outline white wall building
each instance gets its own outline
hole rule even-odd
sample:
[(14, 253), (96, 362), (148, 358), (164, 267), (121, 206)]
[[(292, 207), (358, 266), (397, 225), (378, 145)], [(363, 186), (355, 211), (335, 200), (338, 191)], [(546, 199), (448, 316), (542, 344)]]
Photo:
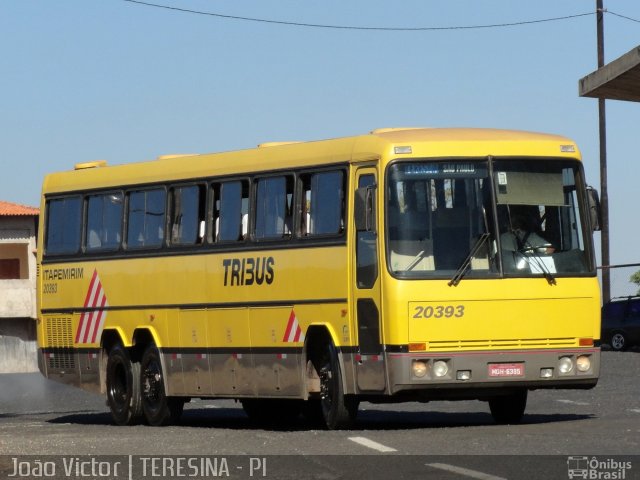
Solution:
[(37, 371), (36, 342), (36, 240), (39, 209), (0, 201), (0, 373)]

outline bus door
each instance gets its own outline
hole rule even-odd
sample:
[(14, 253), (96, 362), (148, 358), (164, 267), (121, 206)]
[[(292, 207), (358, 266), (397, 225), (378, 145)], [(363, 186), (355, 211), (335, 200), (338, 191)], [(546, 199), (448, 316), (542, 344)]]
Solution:
[(355, 271), (353, 277), (355, 284), (352, 289), (354, 298), (352, 303), (356, 320), (358, 344), (356, 355), (356, 367), (357, 385), (360, 391), (382, 391), (385, 387), (385, 365), (382, 346), (380, 276), (378, 260), (378, 240), (376, 208), (376, 199), (378, 195), (376, 169), (371, 166), (357, 169), (356, 176), (356, 191), (354, 196), (355, 228)]

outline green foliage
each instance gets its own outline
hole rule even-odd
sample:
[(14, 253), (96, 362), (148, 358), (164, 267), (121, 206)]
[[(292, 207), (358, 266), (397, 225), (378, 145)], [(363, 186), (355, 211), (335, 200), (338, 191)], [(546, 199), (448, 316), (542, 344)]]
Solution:
[[(630, 276), (630, 281), (635, 284), (640, 286), (640, 270), (638, 271), (637, 271)], [(640, 288), (637, 293), (637, 295), (640, 295)]]

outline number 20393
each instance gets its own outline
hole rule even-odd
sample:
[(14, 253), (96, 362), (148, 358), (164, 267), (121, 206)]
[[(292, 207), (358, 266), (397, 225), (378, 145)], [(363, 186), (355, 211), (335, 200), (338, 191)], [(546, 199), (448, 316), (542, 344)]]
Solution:
[(443, 318), (462, 318), (465, 314), (465, 305), (414, 305), (412, 308), (412, 317), (416, 319)]

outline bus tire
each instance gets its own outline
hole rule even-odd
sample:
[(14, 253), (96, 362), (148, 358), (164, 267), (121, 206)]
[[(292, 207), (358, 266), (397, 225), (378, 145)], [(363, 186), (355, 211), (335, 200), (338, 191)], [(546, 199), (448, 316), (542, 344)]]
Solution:
[(345, 397), (342, 380), (342, 376), (338, 359), (337, 351), (332, 341), (327, 343), (319, 360), (319, 368), (318, 372), (320, 379), (320, 405), (323, 419), (327, 429), (331, 430), (344, 429), (353, 425), (357, 412), (358, 405), (355, 399)]
[(528, 390), (522, 390), (508, 395), (499, 396), (489, 399), (490, 410), (494, 420), (498, 424), (517, 424), (521, 422), (526, 407)]
[(136, 424), (142, 416), (142, 404), (140, 390), (140, 364), (132, 361), (126, 349), (121, 344), (116, 344), (109, 350), (106, 371), (106, 381), (107, 403), (110, 409), (112, 417), (115, 423), (122, 426)]
[(180, 418), (182, 414), (184, 406), (184, 399), (177, 397), (167, 397), (165, 387), (160, 354), (157, 348), (154, 344), (150, 344), (146, 349), (142, 357), (140, 364), (140, 386), (142, 401), (142, 408), (147, 423), (152, 426), (161, 426), (176, 423)]

